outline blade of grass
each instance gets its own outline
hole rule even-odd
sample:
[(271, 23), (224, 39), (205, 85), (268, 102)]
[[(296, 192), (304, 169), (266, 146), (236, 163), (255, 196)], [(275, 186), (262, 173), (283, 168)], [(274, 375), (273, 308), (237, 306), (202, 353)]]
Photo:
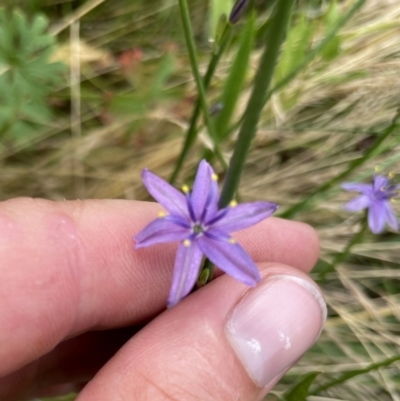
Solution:
[(231, 0), (211, 0), (210, 3), (210, 36), (212, 39), (216, 39), (219, 24), (222, 16), (228, 16), (232, 8), (232, 4)]
[(213, 142), (214, 148), (214, 152), (224, 168), (226, 168), (226, 163), (219, 149), (212, 120), (211, 119), (206, 99), (206, 94), (202, 79), (200, 74), (199, 67), (194, 39), (194, 36), (191, 24), (188, 5), (186, 0), (179, 0), (180, 11), (184, 32), (186, 42), (192, 71), (196, 84), (201, 107), (206, 127)]
[(301, 201), (299, 202), (280, 214), (280, 217), (289, 218), (293, 218), (295, 214), (310, 207), (317, 196), (320, 196), (334, 186), (339, 184), (355, 170), (373, 157), (379, 154), (381, 145), (393, 132), (397, 127), (397, 121), (400, 116), (400, 110), (399, 108), (391, 124), (377, 139), (373, 146), (372, 146), (366, 151), (364, 155), (350, 162), (346, 170), (316, 188)]
[(337, 265), (346, 259), (354, 245), (360, 244), (364, 235), (367, 230), (368, 226), (367, 214), (365, 214), (360, 231), (354, 235), (352, 237), (342, 252), (338, 252), (335, 256), (332, 262), (329, 264), (324, 265), (324, 267), (319, 273), (318, 281), (323, 281), (328, 273), (335, 271)]
[[(197, 137), (197, 124), (201, 109), (201, 102), (200, 97), (198, 97), (194, 108), (181, 152), (177, 161), (173, 172), (169, 180), (172, 185), (174, 183), (180, 171), (187, 156)], [(230, 41), (232, 32), (231, 25), (227, 23), (216, 51), (212, 53), (211, 59), (203, 79), (203, 85), (205, 90), (207, 90), (215, 71), (221, 57)]]
[[(358, 0), (348, 11), (332, 28), (320, 43), (315, 48), (311, 50), (301, 63), (296, 66), (269, 91), (267, 93), (264, 100), (264, 105), (267, 103), (273, 94), (289, 84), (295, 77), (313, 61), (316, 56), (323, 52), (326, 48), (336, 36), (339, 31), (352, 17), (364, 4), (367, 0)], [(229, 133), (234, 131), (243, 123), (244, 116), (242, 116), (238, 122), (229, 129)]]
[(250, 16), (241, 36), (238, 50), (234, 61), (232, 65), (228, 76), (225, 82), (223, 91), (220, 102), (224, 107), (216, 119), (215, 124), (215, 129), (219, 140), (223, 140), (226, 136), (228, 127), (244, 83), (251, 53), (254, 44), (255, 34), (255, 21), (256, 23), (255, 13), (253, 12)]
[(305, 401), (309, 393), (309, 389), (312, 384), (321, 372), (319, 371), (313, 371), (315, 372), (310, 372), (301, 377), (300, 381), (288, 390), (287, 390), (283, 396), (284, 401)]
[(238, 187), (246, 158), (250, 145), (255, 134), (267, 91), (273, 76), (281, 45), (284, 40), (294, 0), (280, 0), (276, 5), (271, 21), (271, 26), (266, 36), (265, 47), (253, 85), (252, 93), (244, 114), (244, 118), (230, 163), (223, 187), (219, 207), (225, 207), (231, 201)]
[(309, 395), (315, 395), (332, 387), (340, 384), (352, 378), (378, 369), (382, 367), (388, 366), (397, 361), (400, 361), (400, 355), (396, 356), (377, 363), (372, 364), (365, 368), (351, 371), (345, 373), (338, 378), (318, 387), (310, 392)]
[(280, 81), (268, 92), (265, 100), (265, 104), (269, 100), (273, 93), (279, 90), (284, 87), (294, 79), (314, 58), (324, 50), (327, 46), (336, 36), (339, 31), (352, 17), (364, 4), (367, 0), (358, 0), (344, 16), (334, 25), (330, 31), (320, 43), (313, 49), (312, 49), (299, 65), (298, 65)]

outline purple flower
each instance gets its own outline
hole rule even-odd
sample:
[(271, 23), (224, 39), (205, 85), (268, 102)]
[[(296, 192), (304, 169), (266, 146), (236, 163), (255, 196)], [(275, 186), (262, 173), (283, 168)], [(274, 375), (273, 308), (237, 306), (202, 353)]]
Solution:
[(360, 192), (361, 194), (346, 204), (345, 209), (351, 212), (356, 212), (368, 208), (368, 224), (371, 230), (374, 234), (378, 234), (383, 231), (386, 223), (395, 230), (398, 230), (399, 226), (398, 221), (393, 211), (390, 203), (392, 199), (398, 196), (399, 185), (390, 185), (390, 178), (380, 175), (375, 175), (374, 178), (373, 184), (351, 183), (346, 183), (342, 185), (342, 188), (348, 191), (353, 191)]
[(143, 181), (150, 194), (167, 210), (169, 214), (161, 213), (159, 218), (153, 221), (147, 226), (135, 237), (136, 249), (160, 243), (180, 241), (176, 257), (171, 289), (168, 300), (168, 307), (176, 304), (191, 291), (198, 277), (204, 255), (212, 262), (234, 278), (250, 286), (254, 286), (261, 279), (258, 270), (251, 258), (241, 246), (231, 237), (230, 233), (252, 226), (273, 214), (279, 208), (275, 203), (265, 202), (256, 202), (237, 205), (234, 201), (227, 207), (219, 210), (218, 205), (219, 197), (217, 181), (218, 178), (209, 164), (204, 159), (199, 166), (192, 191), (186, 186), (182, 187), (184, 195), (159, 177), (144, 168), (142, 175)]

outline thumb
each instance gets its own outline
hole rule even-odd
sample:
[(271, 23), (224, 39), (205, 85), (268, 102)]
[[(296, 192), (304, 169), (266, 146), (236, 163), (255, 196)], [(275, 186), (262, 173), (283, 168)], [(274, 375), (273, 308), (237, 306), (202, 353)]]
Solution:
[(221, 276), (174, 307), (161, 314), (128, 342), (103, 368), (78, 397), (78, 401), (118, 401), (136, 399), (143, 401), (174, 400), (185, 401), (260, 400), (315, 341), (320, 332), (326, 316), (326, 306), (322, 296), (315, 284), (306, 276), (295, 269), (280, 265), (261, 265), (260, 269), (263, 274), (262, 282), (255, 288), (249, 289), (226, 275)]

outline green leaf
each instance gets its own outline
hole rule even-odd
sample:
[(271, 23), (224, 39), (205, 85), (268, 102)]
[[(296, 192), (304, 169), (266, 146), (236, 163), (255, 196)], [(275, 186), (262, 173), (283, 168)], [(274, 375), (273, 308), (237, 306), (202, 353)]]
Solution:
[(210, 0), (210, 38), (215, 40), (217, 33), (221, 18), (225, 15), (227, 17), (230, 13), (233, 5), (231, 0)]
[(60, 63), (51, 63), (50, 58), (54, 50), (55, 38), (47, 32), (48, 19), (41, 15), (35, 15), (28, 19), (23, 11), (16, 10), (9, 12), (0, 8), (0, 102), (2, 111), (0, 117), (0, 136), (18, 141), (22, 138), (32, 134), (37, 130), (38, 125), (45, 124), (52, 116), (51, 109), (48, 104), (48, 96), (55, 88), (61, 84), (66, 67)]
[(248, 67), (250, 56), (254, 45), (255, 33), (256, 33), (255, 26), (256, 19), (254, 13), (252, 13), (241, 35), (239, 47), (237, 54), (231, 68), (228, 78), (226, 79), (222, 95), (220, 101), (223, 106), (222, 110), (216, 119), (215, 124), (215, 128), (218, 139), (220, 140), (224, 139), (229, 132), (228, 128), (240, 94), (244, 84)]
[[(339, 8), (337, 1), (333, 1), (330, 5), (324, 19), (324, 24), (326, 27), (327, 34), (337, 23), (340, 20), (341, 16)], [(322, 56), (326, 61), (330, 61), (337, 57), (340, 53), (341, 49), (342, 40), (340, 36), (335, 36), (327, 45), (322, 52)]]
[(309, 393), (309, 389), (311, 385), (317, 377), (321, 372), (316, 370), (315, 372), (311, 372), (306, 374), (302, 377), (298, 383), (297, 383), (287, 391), (285, 393), (282, 400), (289, 401), (305, 401)]
[(298, 65), (303, 61), (311, 45), (311, 40), (313, 35), (314, 29), (313, 25), (303, 13), (294, 26), (289, 30), (287, 39), (281, 55), (280, 61), (277, 67), (275, 78), (278, 82), (287, 75)]
[(388, 366), (395, 362), (400, 361), (400, 355), (396, 355), (396, 356), (389, 358), (377, 363), (372, 364), (365, 368), (349, 371), (340, 376), (336, 379), (332, 380), (325, 384), (316, 388), (316, 389), (310, 392), (310, 395), (314, 395), (326, 390), (331, 387), (338, 385), (354, 377), (379, 369), (379, 368)]

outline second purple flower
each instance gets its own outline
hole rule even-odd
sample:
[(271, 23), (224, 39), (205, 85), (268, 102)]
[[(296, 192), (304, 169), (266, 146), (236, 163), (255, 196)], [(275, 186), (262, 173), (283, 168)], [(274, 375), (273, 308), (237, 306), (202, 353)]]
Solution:
[(173, 306), (189, 293), (193, 287), (198, 277), (204, 255), (214, 264), (239, 281), (253, 287), (260, 279), (258, 270), (251, 258), (241, 246), (231, 237), (230, 233), (244, 229), (256, 224), (273, 214), (279, 208), (275, 203), (267, 202), (256, 202), (237, 205), (234, 201), (226, 208), (218, 209), (219, 195), (216, 175), (209, 164), (204, 160), (200, 163), (191, 193), (187, 186), (183, 187), (183, 194), (159, 177), (145, 169), (142, 174), (144, 184), (153, 198), (163, 206), (169, 214), (162, 214), (141, 231), (135, 238), (137, 248), (144, 247), (160, 243), (180, 241), (176, 257), (171, 289), (168, 300), (168, 306)]
[(394, 198), (398, 197), (399, 185), (392, 185), (390, 182), (390, 178), (380, 175), (375, 175), (372, 184), (356, 183), (346, 183), (342, 184), (342, 188), (348, 191), (353, 191), (361, 193), (361, 194), (346, 204), (345, 209), (351, 212), (356, 212), (364, 209), (368, 209), (368, 224), (371, 230), (374, 234), (378, 234), (382, 233), (386, 224), (398, 232), (399, 224), (391, 206), (391, 202)]

